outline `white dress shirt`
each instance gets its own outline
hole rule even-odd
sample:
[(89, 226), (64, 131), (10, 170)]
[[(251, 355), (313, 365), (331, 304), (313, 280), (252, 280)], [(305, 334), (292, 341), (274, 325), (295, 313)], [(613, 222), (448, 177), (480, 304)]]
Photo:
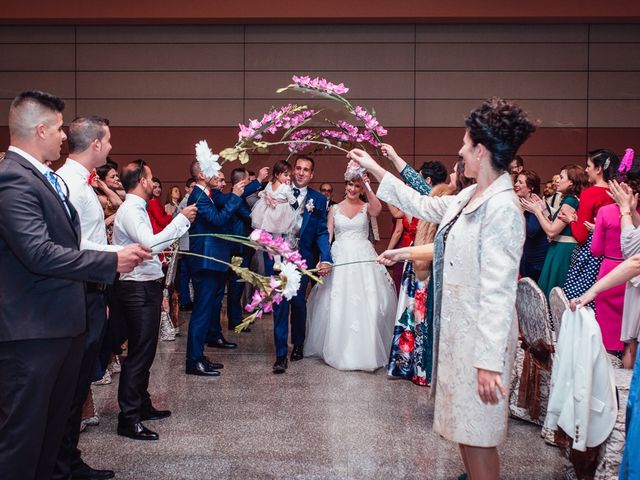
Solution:
[[(182, 251), (189, 251), (189, 238), (188, 233), (180, 237), (179, 244), (179, 249)], [(187, 207), (187, 203), (189, 198), (189, 194), (187, 194), (182, 200), (178, 206), (178, 213), (182, 211), (183, 209)]]
[[(190, 222), (183, 214), (179, 214), (160, 232), (154, 235), (149, 216), (146, 210), (146, 200), (134, 194), (127, 194), (125, 200), (116, 213), (114, 224), (113, 239), (114, 244), (123, 246), (135, 243), (151, 247), (154, 253), (160, 253), (190, 229)], [(146, 260), (136, 267), (132, 272), (120, 275), (120, 280), (139, 281), (148, 281), (163, 278), (162, 264), (155, 254), (152, 259)]]
[(300, 192), (299, 196), (296, 199), (298, 203), (298, 207), (295, 212), (295, 223), (291, 232), (293, 236), (297, 237), (301, 229), (303, 219), (304, 209), (306, 208), (305, 204), (305, 200), (307, 195), (307, 186), (301, 187), (296, 187), (293, 184), (292, 189), (297, 188)]
[(108, 244), (104, 214), (104, 211), (94, 190), (88, 182), (90, 172), (82, 165), (69, 157), (63, 166), (56, 172), (64, 181), (67, 185), (69, 193), (69, 199), (79, 214), (81, 229), (81, 237), (80, 250), (111, 251), (118, 251), (123, 247)]

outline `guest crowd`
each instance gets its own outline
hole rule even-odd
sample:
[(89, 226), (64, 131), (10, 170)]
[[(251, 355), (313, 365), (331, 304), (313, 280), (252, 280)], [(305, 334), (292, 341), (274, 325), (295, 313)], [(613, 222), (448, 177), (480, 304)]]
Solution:
[[(227, 331), (240, 325), (253, 292), (223, 263), (240, 256), (242, 266), (267, 275), (281, 270), (282, 260), (208, 234), (219, 233), (247, 236), (256, 228), (284, 238), (325, 281), (314, 285), (303, 275), (297, 295), (274, 306), (275, 374), (282, 374), (305, 356), (317, 356), (336, 369), (373, 371), (384, 366), (391, 377), (405, 378), (435, 391), (435, 430), (459, 445), (468, 479), (499, 478), (499, 461), (496, 446), (506, 438), (509, 385), (518, 332), (514, 305), (518, 278), (531, 277), (546, 295), (560, 286), (568, 297), (593, 306), (606, 350), (620, 358), (625, 368), (636, 368), (632, 399), (638, 387), (637, 347), (640, 336), (640, 269), (623, 284), (599, 288), (625, 260), (640, 255), (640, 160), (630, 148), (620, 156), (606, 148), (589, 152), (585, 165), (566, 165), (546, 184), (516, 152), (536, 129), (517, 105), (491, 98), (467, 117), (459, 158), (450, 174), (440, 161), (427, 161), (417, 171), (385, 143), (379, 148), (403, 182), (377, 164), (365, 151), (354, 149), (348, 156), (367, 173), (345, 172), (345, 199), (334, 199), (333, 184), (321, 183), (319, 192), (309, 187), (316, 168), (314, 157), (302, 153), (254, 172), (238, 167), (228, 175), (207, 176), (196, 159), (190, 164), (184, 184), (166, 187), (143, 158), (120, 166), (109, 158), (112, 141), (108, 118), (81, 115), (62, 130), (64, 102), (49, 93), (29, 91), (16, 96), (8, 112), (11, 143), (0, 165), (0, 269), (11, 274), (0, 278), (0, 478), (41, 479), (112, 479), (114, 471), (93, 469), (83, 461), (78, 445), (81, 430), (100, 421), (91, 396), (91, 385), (108, 385), (119, 374), (117, 434), (138, 440), (159, 440), (148, 422), (170, 416), (173, 412), (156, 408), (149, 394), (149, 381), (158, 341), (172, 341), (182, 333), (178, 311), (190, 311), (184, 374), (211, 378), (222, 374), (224, 365), (205, 355), (205, 348), (234, 349), (239, 345), (226, 339), (221, 313), (226, 292)], [(382, 256), (374, 251), (382, 202), (386, 201), (393, 217), (392, 235)], [(58, 171), (51, 170), (66, 139), (70, 153)], [(637, 407), (630, 404), (627, 418), (638, 423)], [(368, 174), (381, 181), (377, 193), (371, 189)], [(637, 473), (637, 453), (626, 471)]]

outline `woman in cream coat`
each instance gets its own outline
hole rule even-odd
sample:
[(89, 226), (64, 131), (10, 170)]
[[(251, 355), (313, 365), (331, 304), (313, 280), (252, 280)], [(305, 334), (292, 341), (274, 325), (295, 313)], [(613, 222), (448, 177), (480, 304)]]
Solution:
[[(505, 439), (508, 413), (508, 394), (505, 387), (509, 381), (518, 332), (515, 305), (518, 271), (525, 235), (523, 216), (507, 170), (518, 149), (535, 129), (518, 106), (500, 99), (489, 99), (479, 108), (471, 112), (465, 123), (467, 127), (459, 154), (465, 162), (465, 175), (476, 179), (477, 183), (463, 190), (456, 196), (422, 197), (383, 169), (364, 151), (355, 149), (348, 155), (381, 181), (377, 194), (379, 198), (414, 216), (440, 225), (435, 239), (434, 272), (434, 368), (432, 384), (435, 388), (434, 430), (446, 438), (459, 444), (463, 461), (471, 480), (499, 479), (499, 459), (496, 446)], [(381, 257), (383, 263), (412, 259), (410, 247), (385, 252)], [(392, 148), (385, 146), (382, 152), (388, 156), (396, 155)]]

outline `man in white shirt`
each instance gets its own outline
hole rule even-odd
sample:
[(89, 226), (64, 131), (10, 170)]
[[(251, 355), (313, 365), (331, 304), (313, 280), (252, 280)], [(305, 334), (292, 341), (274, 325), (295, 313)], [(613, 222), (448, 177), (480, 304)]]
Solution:
[[(179, 274), (178, 272), (179, 284), (180, 308), (181, 311), (190, 311), (192, 308), (192, 303), (189, 285), (191, 278), (191, 273), (187, 256), (181, 255), (178, 264)], [(191, 177), (185, 181), (185, 187), (184, 189), (185, 195), (179, 204), (178, 211), (182, 211), (187, 205), (188, 200), (191, 193), (196, 184), (196, 179)], [(189, 252), (189, 237), (187, 233), (179, 240), (179, 251)]]
[[(122, 363), (118, 394), (120, 410), (117, 434), (139, 440), (158, 440), (158, 434), (146, 428), (141, 421), (158, 419), (170, 416), (172, 412), (156, 410), (153, 406), (148, 391), (149, 373), (156, 351), (160, 322), (163, 272), (160, 260), (155, 256), (150, 260), (144, 261), (130, 273), (121, 275), (114, 289), (114, 315), (121, 315), (128, 334), (128, 355)], [(195, 206), (187, 206), (160, 232), (154, 235), (146, 207), (147, 201), (152, 197), (153, 185), (151, 170), (142, 159), (127, 164), (122, 171), (121, 181), (127, 194), (123, 203), (118, 209), (114, 223), (113, 244), (120, 245), (139, 243), (151, 248), (154, 253), (160, 253), (187, 232), (198, 211)]]
[[(65, 163), (56, 173), (64, 182), (69, 193), (69, 199), (78, 213), (81, 230), (80, 249), (117, 252), (124, 247), (108, 245), (103, 209), (95, 192), (89, 182), (90, 173), (96, 168), (104, 165), (111, 149), (109, 123), (107, 119), (95, 116), (78, 117), (70, 124), (68, 133), (69, 155)], [(87, 329), (84, 338), (84, 348), (78, 381), (54, 472), (53, 479), (84, 478), (104, 479), (113, 478), (114, 472), (110, 470), (96, 470), (83, 463), (78, 445), (83, 403), (87, 397), (104, 335), (106, 323), (106, 311), (105, 284), (86, 282)]]

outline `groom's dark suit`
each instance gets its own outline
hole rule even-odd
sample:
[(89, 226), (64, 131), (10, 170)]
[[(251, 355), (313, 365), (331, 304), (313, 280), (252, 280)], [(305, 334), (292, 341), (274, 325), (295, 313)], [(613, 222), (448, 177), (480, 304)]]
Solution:
[[(317, 191), (307, 188), (307, 192), (304, 202), (301, 227), (298, 236), (298, 250), (307, 263), (309, 268), (315, 268), (317, 262), (332, 262), (327, 227), (327, 208), (326, 197)], [(309, 277), (303, 275), (297, 295), (289, 301), (285, 300), (274, 307), (274, 338), (277, 357), (285, 357), (288, 352), (289, 316), (291, 312), (291, 340), (293, 345), (304, 345), (307, 311), (305, 298)], [(273, 260), (265, 254), (265, 268), (268, 275), (273, 274)], [(312, 199), (313, 208), (309, 207)]]
[(86, 326), (85, 282), (112, 283), (116, 276), (117, 254), (108, 252), (79, 251), (80, 231), (77, 213), (69, 201), (63, 202), (48, 180), (27, 159), (9, 150), (0, 165), (0, 453), (0, 479), (50, 479), (77, 381), (82, 351), (82, 339)]

